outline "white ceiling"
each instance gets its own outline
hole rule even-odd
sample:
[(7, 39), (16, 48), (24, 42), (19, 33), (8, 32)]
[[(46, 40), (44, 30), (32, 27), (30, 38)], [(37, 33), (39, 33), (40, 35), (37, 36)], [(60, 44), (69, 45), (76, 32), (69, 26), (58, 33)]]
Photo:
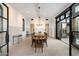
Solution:
[[(66, 8), (73, 3), (39, 3), (40, 7), (40, 15), (41, 17), (46, 19), (47, 17), (48, 19), (54, 17), (58, 14), (60, 13)], [(9, 3), (9, 4), (20, 12), (24, 17), (32, 19), (31, 18), (37, 17), (36, 16), (37, 14), (36, 13), (35, 4), (33, 3)]]

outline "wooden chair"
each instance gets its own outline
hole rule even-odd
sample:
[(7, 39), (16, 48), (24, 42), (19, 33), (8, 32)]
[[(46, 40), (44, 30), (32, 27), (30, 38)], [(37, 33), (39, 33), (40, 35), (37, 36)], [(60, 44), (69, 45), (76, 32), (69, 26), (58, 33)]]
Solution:
[(47, 33), (44, 32), (44, 36), (43, 41), (44, 42), (46, 43), (46, 46), (49, 46), (47, 44)]
[(45, 37), (40, 35), (39, 38), (39, 44), (41, 45), (41, 49), (43, 53), (43, 38)]
[(42, 38), (41, 40), (39, 35), (37, 36), (33, 35), (35, 36), (33, 38), (34, 42), (35, 46), (34, 44), (35, 50), (35, 54), (37, 50), (37, 48), (41, 48), (41, 49), (43, 53), (43, 43)]
[(31, 35), (32, 43), (32, 47), (35, 41), (34, 38), (35, 33), (32, 33)]

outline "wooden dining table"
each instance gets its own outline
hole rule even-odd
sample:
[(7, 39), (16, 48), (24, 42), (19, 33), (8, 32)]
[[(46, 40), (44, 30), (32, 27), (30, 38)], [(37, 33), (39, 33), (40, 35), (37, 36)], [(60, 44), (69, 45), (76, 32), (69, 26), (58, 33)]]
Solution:
[(37, 48), (41, 48), (41, 49), (43, 53), (43, 40), (45, 37), (45, 35), (43, 34), (41, 34), (37, 33), (39, 34), (35, 34), (33, 35), (33, 39), (35, 42), (35, 53), (37, 49)]

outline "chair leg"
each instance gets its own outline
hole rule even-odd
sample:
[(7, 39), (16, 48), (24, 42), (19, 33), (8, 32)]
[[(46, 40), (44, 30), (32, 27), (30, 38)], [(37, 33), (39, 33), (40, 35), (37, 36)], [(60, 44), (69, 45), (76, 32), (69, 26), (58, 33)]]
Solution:
[(18, 36), (18, 44), (20, 43), (19, 40), (20, 41)]
[(43, 41), (41, 39), (41, 45), (42, 47), (41, 48), (43, 54)]
[(37, 41), (35, 41), (35, 52), (36, 54), (37, 46)]
[(2, 55), (2, 49), (0, 47), (0, 52)]
[(46, 45), (48, 48), (47, 42), (46, 40)]
[(33, 39), (32, 42), (31, 46), (33, 46)]
[(35, 46), (35, 52), (36, 54), (37, 49)]
[(32, 39), (32, 43), (31, 46), (33, 46), (34, 42)]

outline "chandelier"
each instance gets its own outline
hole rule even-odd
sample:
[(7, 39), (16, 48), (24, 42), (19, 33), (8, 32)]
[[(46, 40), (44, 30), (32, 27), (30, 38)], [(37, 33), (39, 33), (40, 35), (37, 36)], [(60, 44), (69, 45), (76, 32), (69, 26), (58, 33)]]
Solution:
[(41, 21), (40, 23), (41, 18), (40, 13), (40, 5), (37, 3), (35, 3), (35, 4), (36, 16), (38, 18), (38, 22), (40, 22), (36, 25), (38, 26), (42, 26)]
[(40, 4), (39, 3), (35, 3), (35, 5), (36, 17), (38, 17), (38, 19), (42, 18), (40, 16)]

